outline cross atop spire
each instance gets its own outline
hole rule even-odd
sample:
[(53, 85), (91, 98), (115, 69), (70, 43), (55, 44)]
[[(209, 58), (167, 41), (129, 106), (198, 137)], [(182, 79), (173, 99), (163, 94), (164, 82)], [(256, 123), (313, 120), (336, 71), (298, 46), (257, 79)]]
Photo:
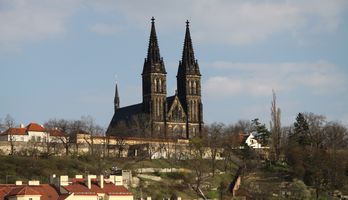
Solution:
[(186, 24), (186, 31), (185, 35), (184, 46), (182, 58), (182, 62), (185, 64), (191, 65), (194, 64), (195, 60), (194, 53), (192, 45), (192, 41), (191, 39), (189, 26), (189, 22), (187, 19)]
[(191, 39), (190, 32), (189, 22), (187, 19), (186, 24), (186, 31), (185, 35), (183, 51), (182, 58), (181, 62), (180, 62), (178, 74), (182, 74), (182, 73), (186, 74), (190, 73), (191, 74), (195, 74), (200, 75), (199, 68), (196, 60), (195, 59), (194, 52)]
[(148, 72), (153, 72), (154, 70), (155, 65), (159, 65), (159, 71), (165, 73), (164, 65), (162, 59), (160, 55), (160, 52), (157, 37), (155, 26), (155, 19), (153, 16), (151, 19), (151, 29), (149, 41), (147, 57), (145, 60), (144, 66), (143, 73)]
[(160, 60), (160, 55), (157, 38), (155, 27), (155, 19), (156, 18), (152, 17), (151, 21), (151, 30), (149, 42), (148, 52), (147, 59), (150, 61), (155, 62), (159, 62)]

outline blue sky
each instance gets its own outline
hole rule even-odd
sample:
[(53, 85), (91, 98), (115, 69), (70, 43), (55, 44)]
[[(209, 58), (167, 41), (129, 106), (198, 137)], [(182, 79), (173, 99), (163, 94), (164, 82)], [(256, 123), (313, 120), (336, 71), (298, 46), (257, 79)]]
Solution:
[(141, 75), (144, 59), (146, 55), (152, 15), (156, 18), (156, 27), (161, 53), (167, 69), (168, 95), (174, 94), (176, 86), (176, 73), (182, 50), (186, 19), (190, 20), (191, 34), (196, 57), (199, 62), (202, 75), (204, 114), (204, 119), (206, 123), (216, 122), (233, 123), (241, 119), (251, 120), (258, 117), (264, 123), (269, 124), (272, 88), (276, 91), (278, 105), (282, 111), (282, 124), (287, 125), (293, 122), (298, 112), (309, 112), (325, 115), (328, 120), (339, 121), (348, 126), (348, 1), (344, 0), (261, 0), (239, 1), (225, 0), (129, 1), (107, 0), (0, 0), (0, 118), (4, 118), (6, 114), (11, 114), (17, 122), (26, 124), (32, 121), (42, 123), (52, 118), (78, 119), (82, 116), (91, 115), (100, 125), (107, 126), (113, 114), (113, 103), (115, 80), (119, 83), (121, 107), (141, 102)]

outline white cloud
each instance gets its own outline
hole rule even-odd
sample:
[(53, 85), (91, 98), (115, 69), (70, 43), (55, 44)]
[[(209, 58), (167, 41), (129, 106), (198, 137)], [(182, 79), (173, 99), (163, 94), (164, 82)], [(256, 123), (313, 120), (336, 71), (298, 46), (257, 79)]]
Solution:
[(21, 0), (0, 0), (0, 45), (3, 50), (14, 50), (20, 46), (22, 42), (33, 41), (55, 37), (59, 37), (66, 32), (66, 26), (65, 21), (68, 16), (70, 16), (77, 7), (79, 1), (61, 0), (52, 0), (48, 1), (36, 0), (27, 1)]
[(300, 0), (286, 1), (246, 1), (242, 0), (226, 1), (196, 0), (188, 1), (182, 0), (161, 2), (153, 0), (136, 2), (136, 4), (132, 1), (116, 1), (107, 0), (94, 2), (96, 8), (102, 12), (108, 13), (112, 13), (116, 11), (129, 22), (139, 26), (144, 27), (144, 20), (148, 19), (152, 16), (158, 17), (161, 27), (168, 31), (172, 31), (184, 26), (184, 20), (188, 19), (192, 21), (193, 30), (196, 40), (203, 42), (221, 43), (226, 44), (241, 45), (248, 44), (269, 39), (276, 34), (285, 34), (293, 38), (300, 40), (307, 35), (317, 34), (323, 32), (331, 32), (336, 30), (341, 20), (341, 15), (347, 8), (348, 2), (344, 0), (312, 0), (304, 1)]
[(112, 35), (122, 30), (123, 29), (119, 26), (114, 24), (98, 23), (97, 24), (91, 25), (89, 28), (89, 30), (98, 34), (103, 35)]
[(317, 95), (323, 95), (345, 91), (348, 83), (346, 75), (339, 70), (338, 67), (326, 61), (316, 61), (318, 62), (280, 63), (263, 64), (253, 63), (239, 63), (217, 62), (205, 65), (210, 66), (216, 70), (221, 70), (222, 76), (214, 76), (209, 78), (204, 84), (204, 88), (208, 95), (212, 95), (220, 97), (233, 96), (243, 94), (258, 96), (270, 95), (273, 88), (278, 92), (285, 92), (298, 91), (305, 89), (309, 91), (309, 93)]
[(67, 31), (66, 24), (67, 18), (75, 13), (78, 8), (87, 8), (89, 12), (104, 15), (108, 19), (119, 19), (112, 25), (102, 22), (89, 27), (91, 31), (101, 34), (112, 34), (120, 30), (118, 23), (123, 25), (130, 24), (137, 27), (148, 28), (148, 24), (144, 22), (154, 16), (160, 24), (159, 28), (164, 32), (183, 31), (186, 19), (192, 20), (192, 30), (195, 40), (203, 43), (217, 43), (237, 45), (252, 44), (256, 42), (268, 40), (277, 34), (282, 34), (298, 40), (304, 41), (312, 34), (335, 31), (339, 25), (343, 11), (347, 10), (348, 0), (312, 0), (304, 1), (300, 0), (286, 1), (254, 1), (234, 0), (228, 1), (218, 0), (214, 1), (208, 0), (196, 0), (158, 1), (154, 0), (144, 1), (136, 1), (104, 0), (100, 1), (62, 0), (33, 0), (29, 1), (21, 0), (0, 0), (0, 45), (2, 49), (20, 45), (24, 42), (40, 40), (46, 38), (59, 37)]
[(216, 76), (216, 77), (209, 78), (205, 85), (205, 89), (209, 95), (218, 96), (220, 97), (226, 95), (228, 96), (241, 93), (242, 87), (240, 80), (235, 80), (225, 77)]

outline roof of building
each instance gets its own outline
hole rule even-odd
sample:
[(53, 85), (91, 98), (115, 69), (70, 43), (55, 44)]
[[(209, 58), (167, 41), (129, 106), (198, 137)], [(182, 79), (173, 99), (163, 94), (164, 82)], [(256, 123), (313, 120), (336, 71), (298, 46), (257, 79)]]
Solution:
[(46, 130), (49, 132), (50, 136), (61, 137), (59, 136), (64, 136), (66, 135), (62, 132), (58, 130)]
[(143, 111), (142, 107), (142, 103), (138, 103), (140, 104), (137, 104), (125, 107), (120, 108), (116, 110), (113, 117), (112, 122), (115, 122), (121, 120), (132, 120), (132, 118), (134, 115), (141, 114)]
[(115, 184), (111, 183), (104, 182), (104, 186), (102, 189), (99, 185), (98, 182), (94, 180), (94, 181), (91, 182), (91, 189), (88, 188), (84, 179), (73, 179), (73, 181), (70, 185), (62, 187), (70, 193), (74, 193), (74, 195), (79, 195), (96, 196), (98, 192), (99, 193), (104, 193), (110, 196), (128, 196), (133, 194), (127, 190), (124, 186), (116, 186)]
[[(112, 127), (117, 127), (115, 126), (120, 125), (121, 121), (125, 126), (129, 126), (136, 117), (137, 116), (141, 116), (139, 115), (143, 114), (143, 107), (142, 103), (138, 103), (140, 104), (137, 104), (125, 107), (120, 108), (116, 110), (115, 111), (115, 112), (109, 126), (108, 133), (110, 135), (117, 135), (109, 132), (113, 132)], [(110, 128), (111, 126), (111, 130)]]
[(57, 200), (59, 196), (58, 192), (56, 191), (54, 187), (48, 184), (41, 184), (36, 186), (24, 185), (4, 184), (0, 184), (0, 199), (5, 199), (5, 197), (15, 196), (20, 195), (41, 195), (40, 199), (43, 200)]
[(97, 193), (105, 193), (109, 195), (110, 196), (125, 196), (132, 195), (132, 193), (131, 193), (123, 186), (122, 185), (118, 186), (112, 183), (104, 183), (104, 187), (102, 188), (101, 188), (95, 183), (91, 185), (91, 191), (93, 191)]
[(29, 196), (38, 195), (42, 196), (41, 195), (41, 194), (30, 186), (26, 185), (23, 185), (25, 186), (14, 188), (16, 189), (12, 189), (7, 195), (8, 196), (17, 196), (22, 195), (20, 196), (27, 195), (31, 195)]
[(28, 132), (29, 131), (44, 132), (45, 130), (46, 129), (42, 126), (34, 122), (32, 122), (26, 127)]
[(54, 129), (45, 129), (43, 126), (33, 122), (24, 127), (16, 128), (10, 128), (5, 131), (2, 133), (0, 135), (28, 135), (28, 133), (29, 131), (34, 132), (47, 132), (52, 136), (59, 137), (57, 136), (62, 136), (66, 135), (62, 132), (58, 130)]
[(0, 135), (25, 135), (27, 134), (26, 129), (27, 128), (10, 128), (8, 129), (2, 133)]

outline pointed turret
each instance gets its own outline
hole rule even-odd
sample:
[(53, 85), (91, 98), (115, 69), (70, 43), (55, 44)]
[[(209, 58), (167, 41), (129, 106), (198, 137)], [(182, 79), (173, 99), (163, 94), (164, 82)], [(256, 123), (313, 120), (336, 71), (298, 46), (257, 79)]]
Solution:
[(155, 21), (154, 17), (152, 17), (151, 21), (151, 29), (149, 41), (147, 57), (144, 63), (143, 74), (148, 73), (155, 73), (153, 72), (160, 73), (166, 73), (165, 68), (163, 61), (163, 60), (160, 55), (160, 51), (159, 48), (158, 43), (155, 26)]
[(120, 108), (120, 101), (118, 91), (118, 86), (116, 81), (115, 92), (114, 105), (114, 109), (116, 113), (116, 110)]
[(197, 60), (195, 60), (194, 52), (192, 44), (191, 36), (190, 33), (189, 22), (187, 19), (186, 24), (186, 30), (183, 49), (182, 59), (179, 64), (178, 75), (178, 76), (186, 74), (195, 75), (200, 75), (200, 72)]

